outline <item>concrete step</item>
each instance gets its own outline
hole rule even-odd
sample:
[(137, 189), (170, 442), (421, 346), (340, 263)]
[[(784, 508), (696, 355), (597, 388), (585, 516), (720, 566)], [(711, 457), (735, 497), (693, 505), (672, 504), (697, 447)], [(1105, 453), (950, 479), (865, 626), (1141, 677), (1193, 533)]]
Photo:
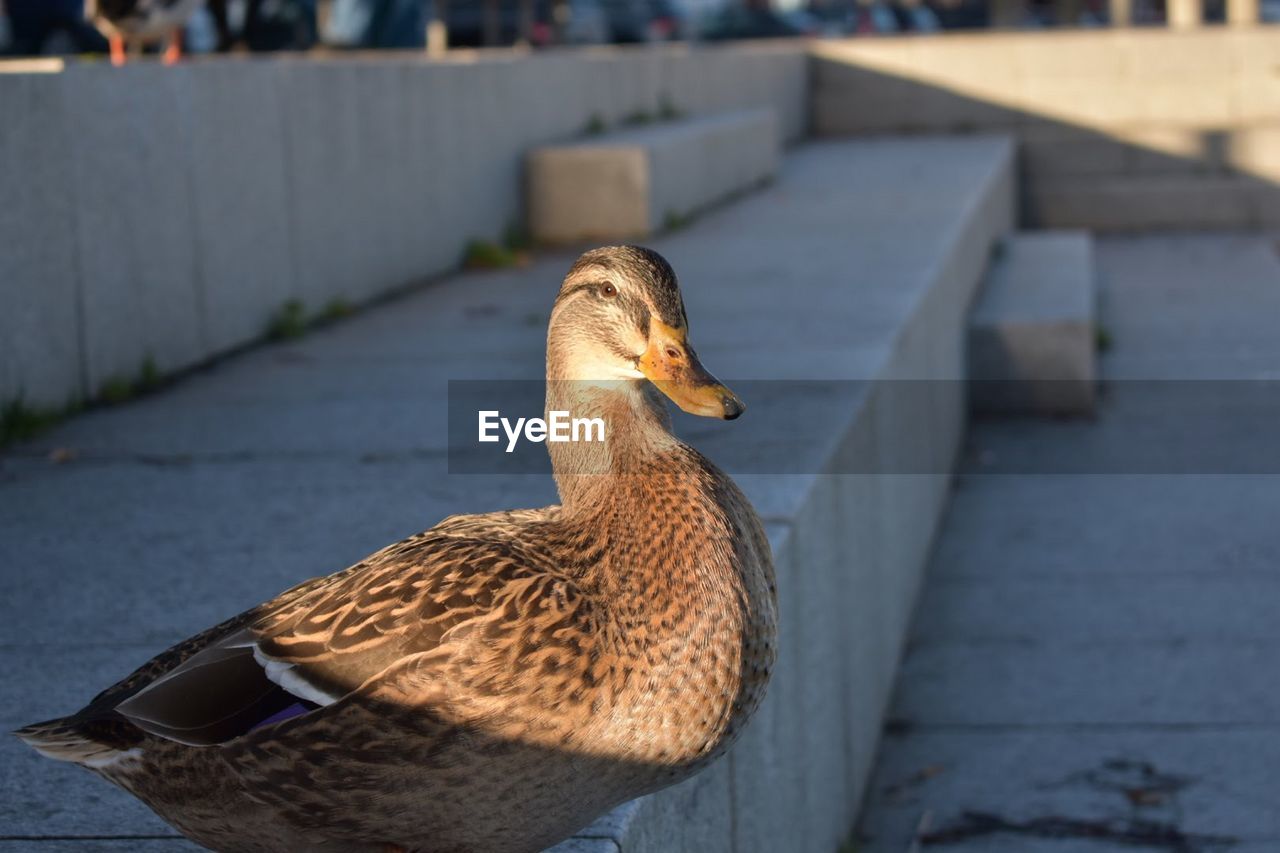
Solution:
[(1140, 231), (1156, 229), (1206, 229), (1275, 228), (1280, 222), (1280, 192), (1274, 180), (1251, 175), (1209, 173), (1133, 175), (1111, 174), (1065, 177), (1030, 175), (1022, 189), (1022, 209), (1026, 223), (1036, 228), (1088, 228), (1095, 231)]
[(1096, 396), (1096, 284), (1092, 239), (1085, 231), (1019, 233), (1006, 239), (997, 253), (970, 318), (968, 347), (971, 408), (979, 415), (1092, 415)]
[[(748, 402), (749, 412), (731, 425), (676, 416), (679, 432), (733, 476), (764, 518), (778, 573), (780, 659), (768, 697), (730, 754), (691, 780), (615, 810), (557, 853), (831, 853), (847, 836), (864, 791), (921, 573), (946, 499), (966, 412), (962, 395), (966, 315), (994, 242), (1012, 227), (1014, 150), (1008, 140), (972, 137), (954, 140), (884, 140), (806, 145), (784, 159), (776, 184), (652, 243), (678, 270), (698, 353)], [(450, 513), (545, 505), (556, 500), (552, 478), (515, 471), (478, 476), (452, 470), (447, 439), (450, 385), (463, 378), (536, 380), (543, 374), (547, 314), (573, 253), (540, 253), (529, 266), (458, 276), (295, 341), (251, 351), (144, 400), (75, 418), (5, 460), (0, 483), (0, 543), (16, 594), (0, 602), (0, 665), (25, 687), (0, 701), (0, 727), (66, 713), (151, 653), (309, 576), (337, 569)], [(52, 766), (11, 737), (0, 742), (0, 833), (10, 838), (161, 836), (169, 830), (138, 803), (74, 768)], [(54, 448), (74, 448), (77, 459), (60, 465), (47, 460)], [(90, 849), (76, 840), (58, 850)]]
[(779, 125), (772, 109), (757, 108), (671, 122), (534, 148), (526, 158), (528, 224), (533, 237), (543, 244), (570, 243), (593, 239), (614, 240), (645, 236), (683, 220), (711, 204), (759, 184), (776, 172), (779, 155)]

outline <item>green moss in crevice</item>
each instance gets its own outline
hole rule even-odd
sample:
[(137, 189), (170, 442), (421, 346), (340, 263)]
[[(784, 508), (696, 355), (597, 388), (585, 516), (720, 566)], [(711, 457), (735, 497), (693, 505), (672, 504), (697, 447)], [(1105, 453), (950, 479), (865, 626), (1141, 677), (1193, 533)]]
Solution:
[(276, 313), (269, 320), (266, 333), (267, 338), (275, 341), (294, 339), (305, 333), (308, 325), (304, 303), (297, 299), (290, 299), (284, 303)]
[(663, 227), (665, 231), (672, 232), (678, 231), (688, 227), (693, 221), (695, 217), (691, 214), (683, 214), (668, 210), (664, 216)]
[(122, 403), (153, 392), (163, 386), (165, 380), (153, 357), (149, 353), (142, 361), (136, 374), (132, 378), (119, 375), (108, 377), (99, 387), (96, 399), (100, 402), (110, 405)]
[(328, 302), (322, 311), (315, 319), (314, 324), (325, 324), (335, 322), (350, 316), (354, 313), (355, 309), (348, 301), (341, 297), (336, 297)]
[(683, 117), (683, 111), (678, 108), (667, 94), (663, 94), (660, 99), (658, 114), (660, 120), (667, 121), (672, 121), (677, 120)]
[(517, 266), (520, 262), (520, 253), (511, 249), (487, 240), (472, 240), (465, 247), (463, 266), (468, 269), (499, 269)]
[(0, 406), (0, 448), (19, 442), (33, 439), (79, 409), (79, 404), (71, 404), (62, 408), (29, 406), (21, 394)]

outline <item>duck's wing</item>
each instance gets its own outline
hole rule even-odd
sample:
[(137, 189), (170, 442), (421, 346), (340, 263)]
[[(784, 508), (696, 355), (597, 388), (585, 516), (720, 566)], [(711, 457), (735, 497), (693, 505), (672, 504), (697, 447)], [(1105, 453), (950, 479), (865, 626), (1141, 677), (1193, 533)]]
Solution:
[[(117, 683), (103, 690), (86, 706), (85, 711), (107, 707), (113, 708), (121, 702), (179, 666), (198, 653), (258, 618), (260, 608), (255, 608), (230, 618), (175, 645), (155, 656)], [(317, 577), (300, 583), (282, 593), (273, 599), (273, 603), (285, 602), (327, 582), (330, 577)]]
[(369, 682), (375, 682), (381, 673), (398, 671), (406, 660), (422, 661), (458, 637), (489, 636), (494, 625), (519, 626), (559, 614), (581, 617), (582, 596), (535, 542), (459, 535), (431, 530), (390, 547), (342, 573), (307, 584), (251, 612), (247, 618), (116, 704), (112, 710), (149, 733), (192, 745), (222, 744), (262, 725), (335, 702)]
[[(182, 669), (188, 662), (222, 643), (258, 618), (260, 607), (235, 616), (177, 644), (152, 658), (123, 679), (102, 691), (81, 710), (70, 716), (27, 726), (16, 733), (48, 756), (59, 760), (84, 761), (112, 755), (139, 745), (144, 738), (143, 731), (158, 733), (154, 727), (140, 726), (117, 709), (153, 685)], [(277, 604), (284, 603), (327, 582), (330, 578), (315, 578), (296, 585), (272, 601)], [(205, 741), (195, 740), (190, 742), (215, 742), (208, 740), (218, 731), (225, 732), (234, 727), (235, 720), (227, 720), (220, 726), (209, 727), (205, 719)], [(179, 733), (171, 739), (189, 742)], [(250, 706), (245, 709), (250, 717), (256, 711)]]

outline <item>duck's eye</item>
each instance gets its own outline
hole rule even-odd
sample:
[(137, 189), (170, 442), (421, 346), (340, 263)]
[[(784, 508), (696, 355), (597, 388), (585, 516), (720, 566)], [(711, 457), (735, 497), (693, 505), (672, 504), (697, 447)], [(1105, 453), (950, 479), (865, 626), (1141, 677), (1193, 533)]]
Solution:
[(605, 282), (600, 288), (601, 295), (607, 298), (614, 298), (617, 294), (617, 288), (611, 283)]
[(675, 360), (678, 360), (682, 354), (679, 349), (673, 346), (668, 346), (665, 351), (668, 358)]

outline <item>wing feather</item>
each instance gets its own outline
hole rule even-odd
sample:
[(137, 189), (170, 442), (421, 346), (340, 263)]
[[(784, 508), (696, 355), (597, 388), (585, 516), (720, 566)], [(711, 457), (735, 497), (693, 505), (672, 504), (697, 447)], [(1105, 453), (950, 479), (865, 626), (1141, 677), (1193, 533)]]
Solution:
[(444, 533), (434, 529), (387, 548), (343, 572), (304, 584), (220, 627), (226, 629), (189, 652), (171, 656), (170, 664), (130, 691), (112, 690), (111, 710), (151, 734), (198, 746), (227, 742), (303, 702), (311, 706), (328, 706), (407, 660), (433, 657), (445, 638), (467, 635), (458, 629), (472, 622), (481, 625), (536, 605), (535, 600), (546, 593), (549, 579), (561, 591), (570, 583), (538, 548), (508, 537), (485, 538), (482, 524), (446, 521)]

